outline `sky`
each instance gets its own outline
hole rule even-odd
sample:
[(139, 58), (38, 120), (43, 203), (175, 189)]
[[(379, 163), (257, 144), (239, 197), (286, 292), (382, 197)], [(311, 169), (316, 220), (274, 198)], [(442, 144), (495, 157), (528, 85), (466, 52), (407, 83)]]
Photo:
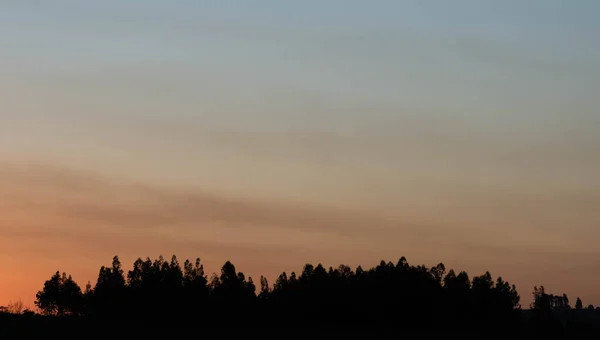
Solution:
[(373, 266), (382, 259), (394, 261), (405, 255), (410, 263), (432, 266), (440, 262), (474, 276), (487, 271), (516, 285), (524, 301), (529, 301), (534, 285), (545, 285), (547, 291), (581, 297), (585, 303), (600, 304), (600, 97), (600, 3), (593, 0), (458, 0), (454, 1), (414, 0), (195, 1), (119, 0), (2, 0), (0, 10), (0, 305), (20, 299), (32, 307), (35, 293), (56, 270), (68, 272), (82, 285), (97, 278), (98, 270), (118, 254), (128, 269), (137, 257), (177, 254), (180, 259), (200, 257), (211, 274), (229, 259), (248, 276), (274, 278), (282, 271), (300, 271), (305, 262)]

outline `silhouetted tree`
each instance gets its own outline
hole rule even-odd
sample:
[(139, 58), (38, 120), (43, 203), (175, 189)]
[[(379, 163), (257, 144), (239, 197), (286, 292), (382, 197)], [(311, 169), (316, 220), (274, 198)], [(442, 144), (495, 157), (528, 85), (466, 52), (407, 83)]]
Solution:
[(533, 300), (530, 307), (533, 310), (547, 311), (552, 309), (551, 299), (549, 295), (545, 293), (545, 289), (544, 286), (535, 286), (533, 294)]
[(251, 279), (246, 281), (244, 274), (240, 272), (238, 274), (234, 265), (228, 260), (223, 266), (221, 270), (221, 274), (213, 288), (210, 297), (225, 307), (240, 303), (243, 304), (247, 304), (254, 301), (256, 289)]
[(554, 296), (556, 295), (546, 293), (544, 286), (537, 287), (536, 285), (533, 294), (533, 300), (531, 306), (533, 313), (533, 317), (535, 329), (540, 333), (551, 334), (559, 334), (564, 331), (564, 325), (556, 312), (560, 310), (564, 310), (565, 301), (564, 301), (563, 296)]
[(118, 257), (114, 255), (111, 267), (101, 267), (97, 281), (93, 291), (93, 309), (90, 313), (102, 318), (107, 318), (120, 317), (125, 311), (125, 307), (126, 303), (125, 298), (125, 285), (126, 281), (124, 275), (121, 263)]
[(61, 303), (59, 297), (61, 293), (61, 275), (58, 270), (49, 280), (44, 283), (43, 290), (39, 291), (36, 295), (36, 299), (35, 304), (43, 313), (50, 315), (61, 314), (64, 310), (64, 306), (59, 306)]
[(271, 290), (269, 286), (267, 278), (261, 275), (260, 282), (261, 287), (259, 295), (259, 299), (264, 300), (268, 299), (269, 295), (271, 292)]
[(61, 273), (57, 271), (49, 280), (44, 283), (43, 289), (36, 294), (36, 299), (35, 304), (44, 314), (61, 316), (66, 315), (79, 315), (83, 309), (83, 296), (80, 288), (70, 275), (68, 277), (65, 273)]
[(443, 279), (446, 271), (445, 267), (443, 263), (441, 263), (431, 269), (431, 273), (435, 282), (440, 285), (441, 285)]
[(208, 301), (209, 293), (208, 282), (207, 277), (204, 271), (204, 267), (198, 257), (193, 265), (188, 259), (184, 264), (183, 279), (183, 287), (184, 299), (187, 303), (186, 310), (190, 311), (206, 307)]

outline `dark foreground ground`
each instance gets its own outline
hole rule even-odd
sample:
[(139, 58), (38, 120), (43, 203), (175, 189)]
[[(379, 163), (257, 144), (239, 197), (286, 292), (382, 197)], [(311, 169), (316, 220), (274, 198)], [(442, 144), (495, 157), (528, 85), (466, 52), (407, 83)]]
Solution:
[(505, 327), (501, 324), (471, 322), (456, 325), (451, 323), (434, 325), (422, 320), (412, 320), (408, 322), (387, 320), (380, 322), (373, 320), (362, 321), (352, 318), (320, 315), (318, 319), (307, 313), (304, 320), (297, 315), (292, 319), (285, 318), (284, 313), (278, 317), (268, 317), (257, 313), (245, 317), (227, 317), (222, 314), (200, 317), (171, 319), (166, 317), (159, 320), (148, 318), (98, 319), (78, 317), (58, 317), (29, 314), (24, 315), (0, 314), (0, 339), (7, 339), (19, 336), (52, 334), (55, 330), (62, 332), (56, 334), (91, 335), (112, 338), (118, 334), (131, 332), (137, 336), (157, 336), (161, 334), (187, 333), (208, 332), (214, 330), (224, 335), (232, 331), (241, 331), (248, 336), (256, 334), (272, 334), (272, 330), (282, 329), (287, 336), (304, 334), (313, 336), (330, 335), (354, 337), (361, 334), (371, 335), (380, 334), (392, 335), (400, 338), (404, 335), (450, 335), (499, 337), (527, 335), (566, 336), (600, 336), (600, 313), (596, 311), (573, 311), (565, 313), (556, 313), (551, 318), (541, 319), (529, 311), (521, 312), (519, 321)]

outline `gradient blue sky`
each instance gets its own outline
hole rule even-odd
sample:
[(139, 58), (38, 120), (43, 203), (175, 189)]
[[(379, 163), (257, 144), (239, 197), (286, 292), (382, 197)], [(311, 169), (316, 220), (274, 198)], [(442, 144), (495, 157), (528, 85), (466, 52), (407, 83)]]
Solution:
[[(0, 297), (31, 299), (28, 294), (59, 266), (83, 280), (93, 279), (96, 269), (115, 252), (128, 259), (173, 251), (182, 256), (206, 256), (215, 269), (227, 259), (238, 259), (242, 270), (271, 274), (308, 261), (370, 263), (406, 255), (417, 263), (442, 261), (475, 271), (491, 268), (518, 286), (526, 297), (535, 283), (599, 302), (600, 267), (591, 258), (600, 256), (600, 98), (600, 3), (592, 0), (398, 1), (42, 1), (1, 1), (0, 6), (0, 117), (1, 210), (6, 217), (0, 222), (0, 263), (14, 272), (0, 269)], [(155, 219), (156, 206), (175, 207), (177, 214), (165, 212), (163, 225), (131, 230)], [(74, 259), (73, 243), (87, 251), (83, 261)], [(31, 259), (42, 254), (46, 261), (27, 272)], [(149, 240), (131, 246), (126, 240), (140, 239), (140, 233)], [(199, 247), (180, 244), (181, 240), (203, 245)]]

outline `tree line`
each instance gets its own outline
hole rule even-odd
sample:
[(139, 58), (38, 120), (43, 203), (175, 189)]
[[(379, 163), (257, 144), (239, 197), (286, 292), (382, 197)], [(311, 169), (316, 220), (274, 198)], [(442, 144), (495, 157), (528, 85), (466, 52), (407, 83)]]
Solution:
[(573, 309), (566, 295), (557, 296), (546, 293), (544, 287), (534, 287), (532, 305), (523, 309), (520, 296), (515, 287), (501, 277), (493, 278), (489, 272), (471, 278), (465, 271), (449, 270), (441, 263), (433, 267), (410, 265), (404, 257), (395, 262), (383, 262), (372, 268), (364, 269), (360, 266), (354, 269), (344, 265), (326, 268), (322, 265), (305, 264), (301, 273), (281, 273), (272, 286), (264, 276), (257, 282), (238, 271), (228, 260), (218, 272), (208, 277), (200, 260), (186, 260), (182, 266), (175, 255), (168, 262), (161, 256), (156, 259), (137, 259), (126, 273), (117, 255), (110, 266), (102, 266), (94, 286), (89, 281), (83, 289), (66, 273), (58, 271), (46, 282), (36, 296), (35, 305), (43, 315), (56, 318), (84, 320), (133, 320), (166, 325), (177, 320), (188, 320), (209, 326), (227, 322), (230, 326), (329, 327), (358, 327), (401, 328), (408, 331), (433, 332), (448, 330), (467, 332), (482, 330), (496, 334), (512, 334), (525, 331), (569, 332), (577, 330), (598, 328), (600, 312), (592, 306), (584, 307), (579, 297)]

